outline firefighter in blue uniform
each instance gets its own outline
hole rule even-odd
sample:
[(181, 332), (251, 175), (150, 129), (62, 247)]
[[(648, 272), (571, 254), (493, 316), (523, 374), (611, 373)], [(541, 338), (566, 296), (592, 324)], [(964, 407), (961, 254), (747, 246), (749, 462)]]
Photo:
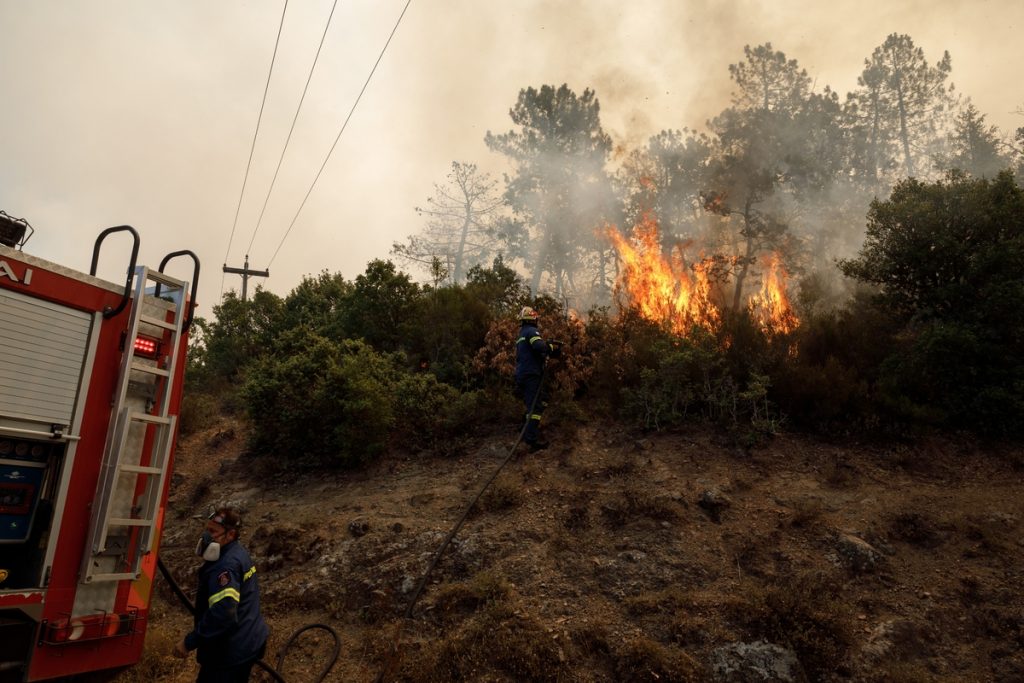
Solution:
[(196, 683), (240, 683), (248, 681), (253, 666), (264, 654), (269, 630), (261, 615), (258, 582), (255, 566), (246, 550), (238, 541), (241, 519), (232, 508), (222, 507), (208, 518), (205, 531), (195, 551), (205, 560), (199, 571), (194, 628), (177, 646), (175, 653), (184, 659), (190, 650), (197, 650), (197, 660), (201, 667)]
[(516, 345), (516, 363), (515, 378), (517, 393), (522, 396), (526, 409), (526, 421), (523, 440), (532, 452), (546, 448), (548, 444), (540, 439), (539, 428), (542, 415), (547, 403), (542, 388), (542, 377), (547, 357), (559, 357), (561, 349), (559, 343), (545, 341), (538, 331), (538, 314), (536, 310), (528, 306), (522, 309), (520, 315), (521, 326)]

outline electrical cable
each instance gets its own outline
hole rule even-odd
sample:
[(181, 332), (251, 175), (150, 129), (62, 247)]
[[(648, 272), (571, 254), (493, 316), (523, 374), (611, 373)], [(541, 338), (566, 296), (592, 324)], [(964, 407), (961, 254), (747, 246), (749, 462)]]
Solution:
[(401, 638), (405, 625), (412, 617), (414, 607), (427, 582), (428, 577), (436, 566), (444, 552), (464, 523), (482, 495), (512, 458), (523, 439), (529, 422), (529, 417), (533, 412), (543, 392), (545, 370), (542, 369), (538, 390), (531, 403), (526, 420), (515, 442), (504, 459), (472, 499), (435, 553), (412, 595), (400, 621), (384, 666), (378, 676), (374, 679), (374, 683), (383, 683), (392, 672), (398, 661), (399, 647)]
[[(273, 70), (287, 8), (288, 0), (285, 0), (270, 66), (256, 126), (241, 190), (225, 256), (225, 264), (227, 261), (236, 227), (245, 190), (260, 126)], [(222, 275), (221, 295), (223, 295), (223, 288), (224, 276)]]
[[(261, 659), (255, 663), (279, 683), (287, 683), (279, 672), (282, 668), (286, 654), (301, 634), (308, 630), (316, 629), (325, 630), (332, 636), (334, 643), (331, 655), (313, 683), (320, 683), (325, 680), (328, 674), (337, 661), (340, 655), (341, 641), (337, 633), (331, 626), (320, 623), (312, 623), (301, 627), (292, 633), (283, 646), (279, 649), (276, 662), (276, 669)], [(174, 579), (160, 557), (157, 557), (157, 567), (175, 594), (190, 613), (194, 616), (196, 612), (194, 605)]]
[(398, 28), (412, 0), (407, 0), (405, 5), (388, 38), (341, 127), (339, 132), (305, 196), (276, 250), (268, 263), (267, 269), (269, 269), (292, 229), (329, 160), (340, 138), (347, 126), (368, 85)]
[(328, 19), (302, 94), (276, 168), (251, 239), (246, 251), (250, 253), (257, 233), (261, 225), (263, 217), (287, 150), (310, 83), (337, 5), (338, 0), (334, 0)]

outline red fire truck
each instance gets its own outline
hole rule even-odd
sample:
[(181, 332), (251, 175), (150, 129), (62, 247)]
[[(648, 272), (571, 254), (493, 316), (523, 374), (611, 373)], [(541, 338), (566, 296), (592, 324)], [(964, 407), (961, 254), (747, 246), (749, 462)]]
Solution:
[[(31, 226), (0, 211), (0, 681), (33, 681), (128, 666), (138, 661), (143, 646), (174, 449), (189, 326), (199, 272), (199, 261), (191, 251), (169, 253), (155, 270), (137, 264), (139, 236), (129, 225), (104, 230), (95, 242), (90, 273), (79, 272), (23, 253)], [(100, 249), (106, 236), (126, 232), (134, 241), (125, 284), (119, 285), (95, 277)], [(168, 261), (181, 255), (192, 259), (192, 284), (163, 274)]]

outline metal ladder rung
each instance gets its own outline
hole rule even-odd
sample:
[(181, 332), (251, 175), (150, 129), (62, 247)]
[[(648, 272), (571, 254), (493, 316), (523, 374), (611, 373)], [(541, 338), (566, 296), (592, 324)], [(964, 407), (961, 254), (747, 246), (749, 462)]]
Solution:
[(149, 519), (125, 518), (111, 518), (109, 522), (111, 526), (137, 526), (141, 527), (146, 526), (152, 526), (155, 520)]
[(184, 281), (173, 278), (158, 271), (152, 270), (148, 270), (147, 277), (151, 281), (160, 283), (170, 287), (181, 289), (184, 289), (185, 283)]
[(122, 464), (124, 465), (120, 465), (120, 471), (123, 472), (141, 474), (158, 474), (162, 473), (162, 469), (157, 467), (153, 467)]
[(131, 421), (163, 425), (168, 425), (172, 422), (170, 418), (141, 412), (133, 412), (128, 416)]
[(130, 368), (131, 370), (135, 370), (164, 377), (168, 377), (170, 373), (166, 370), (153, 366), (132, 362)]
[(140, 315), (140, 321), (146, 324), (163, 328), (169, 330), (177, 330), (177, 322), (167, 322), (166, 320), (146, 315)]
[(133, 580), (137, 578), (137, 573), (100, 573), (98, 574), (93, 574), (87, 577), (87, 582), (98, 581), (110, 581)]

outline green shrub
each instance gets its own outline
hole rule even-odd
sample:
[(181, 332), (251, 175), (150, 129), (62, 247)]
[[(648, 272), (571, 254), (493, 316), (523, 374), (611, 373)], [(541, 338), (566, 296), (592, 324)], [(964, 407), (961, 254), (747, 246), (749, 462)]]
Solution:
[(219, 412), (219, 404), (216, 397), (205, 393), (194, 392), (183, 395), (179, 411), (179, 435), (184, 436), (207, 429), (216, 422)]
[(361, 341), (347, 340), (336, 343), (300, 327), (282, 335), (273, 353), (257, 362), (250, 370), (243, 391), (252, 425), (249, 448), (253, 455), (276, 458), (283, 464), (306, 466), (330, 465), (352, 466), (377, 456), (385, 447), (395, 419), (395, 392), (398, 374), (397, 359), (377, 352)]
[(451, 386), (438, 381), (434, 375), (428, 373), (402, 374), (394, 388), (396, 425), (395, 435), (404, 443), (420, 449), (429, 449), (445, 454), (450, 453), (462, 445), (475, 419), (482, 392), (462, 392)]

